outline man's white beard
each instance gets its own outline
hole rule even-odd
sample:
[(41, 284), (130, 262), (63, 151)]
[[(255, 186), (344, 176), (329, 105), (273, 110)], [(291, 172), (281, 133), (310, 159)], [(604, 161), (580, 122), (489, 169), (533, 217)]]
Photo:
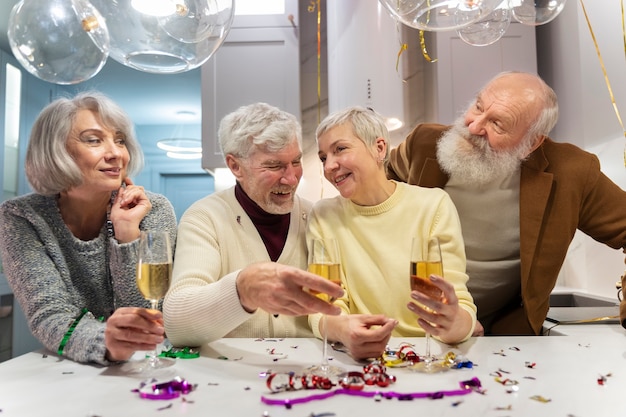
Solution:
[(456, 120), (454, 124), (440, 139), (437, 146), (437, 159), (443, 171), (461, 181), (467, 183), (483, 185), (497, 179), (505, 178), (518, 169), (522, 161), (530, 150), (529, 141), (525, 139), (515, 148), (503, 151), (497, 151), (492, 148), (486, 138), (470, 134), (462, 116)]

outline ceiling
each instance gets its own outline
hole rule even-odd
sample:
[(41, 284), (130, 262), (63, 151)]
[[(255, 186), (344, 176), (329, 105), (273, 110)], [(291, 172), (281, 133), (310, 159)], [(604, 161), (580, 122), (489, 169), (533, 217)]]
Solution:
[[(102, 70), (92, 78), (75, 86), (81, 89), (97, 89), (106, 94), (118, 103), (129, 115), (136, 125), (144, 125), (200, 124), (201, 119), (201, 81), (199, 68), (182, 73), (165, 75), (146, 73), (129, 68), (109, 58)], [(0, 48), (12, 55), (7, 36), (9, 14), (18, 0), (0, 0)], [(178, 112), (185, 112), (183, 117)], [(191, 117), (188, 112), (194, 113)]]

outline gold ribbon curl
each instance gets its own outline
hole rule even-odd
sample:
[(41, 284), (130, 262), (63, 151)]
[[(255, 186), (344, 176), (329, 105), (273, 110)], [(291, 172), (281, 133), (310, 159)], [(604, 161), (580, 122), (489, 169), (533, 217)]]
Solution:
[(429, 55), (429, 54), (427, 50), (425, 38), (423, 30), (419, 30), (419, 34), (421, 51), (423, 56), (427, 61), (432, 63), (437, 62), (438, 59), (432, 59)]
[[(580, 0), (581, 7), (593, 41), (607, 87), (614, 110), (619, 123), (622, 128), (625, 137), (626, 139), (626, 130), (625, 128), (619, 112), (607, 73), (602, 56), (599, 49), (598, 43), (596, 38), (587, 13), (583, 0)], [(626, 32), (624, 22), (624, 9), (623, 0), (621, 0), (622, 26), (623, 38), (625, 53), (626, 55)], [(626, 147), (625, 147), (623, 156), (624, 160), (624, 165), (626, 168)]]

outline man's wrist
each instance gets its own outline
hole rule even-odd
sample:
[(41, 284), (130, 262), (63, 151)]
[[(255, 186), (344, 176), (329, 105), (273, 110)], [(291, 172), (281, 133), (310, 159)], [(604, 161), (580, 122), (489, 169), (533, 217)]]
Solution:
[(237, 294), (240, 304), (245, 311), (251, 314), (257, 310), (258, 306), (251, 306), (246, 299), (244, 295), (244, 291), (240, 288), (243, 286), (241, 281), (246, 278), (242, 278), (241, 271), (235, 281), (235, 286)]

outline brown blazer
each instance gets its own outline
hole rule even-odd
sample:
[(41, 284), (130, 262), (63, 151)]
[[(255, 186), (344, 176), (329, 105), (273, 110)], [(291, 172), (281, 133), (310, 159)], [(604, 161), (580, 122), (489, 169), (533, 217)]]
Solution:
[[(542, 145), (522, 161), (520, 192), (521, 305), (515, 306), (494, 323), (492, 329), (493, 334), (540, 334), (549, 306), (549, 296), (555, 285), (557, 277), (576, 229), (615, 249), (626, 248), (626, 193), (601, 172), (598, 157), (568, 143), (558, 143), (546, 138)], [(436, 141), (449, 126), (434, 124), (419, 124), (407, 137), (405, 141), (392, 151), (387, 170), (389, 178), (422, 186), (443, 188), (449, 178), (440, 168), (436, 158)], [(623, 301), (620, 308), (622, 325), (626, 328), (626, 301)]]

